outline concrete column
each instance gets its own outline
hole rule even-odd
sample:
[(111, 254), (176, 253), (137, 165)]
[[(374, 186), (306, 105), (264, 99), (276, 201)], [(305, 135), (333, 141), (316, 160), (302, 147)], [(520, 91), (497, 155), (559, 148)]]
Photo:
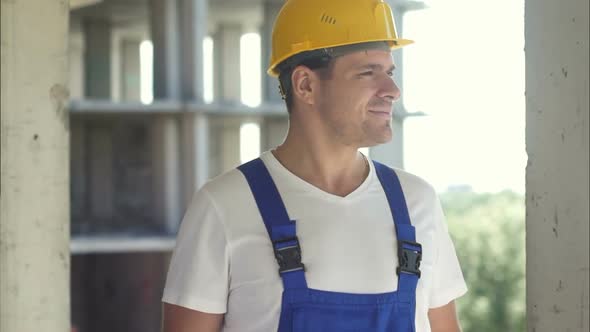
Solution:
[(282, 6), (282, 2), (267, 1), (263, 3), (263, 22), (261, 30), (261, 45), (262, 49), (261, 56), (262, 66), (261, 64), (262, 71), (261, 75), (262, 89), (262, 96), (263, 102), (282, 102), (278, 86), (278, 79), (270, 76), (266, 73), (270, 63), (270, 59), (272, 40), (272, 30), (275, 19)]
[(139, 50), (141, 41), (133, 39), (123, 39), (121, 43), (121, 76), (120, 78), (122, 83), (121, 90), (122, 100), (127, 101), (140, 101), (140, 81), (141, 77), (140, 68), (140, 55)]
[[(162, 115), (155, 118), (152, 128), (153, 140), (153, 148), (154, 190), (155, 214), (161, 220), (165, 230), (172, 234), (176, 232), (182, 213), (181, 209), (182, 191), (180, 176), (181, 167), (179, 158), (180, 144), (180, 127), (178, 118), (174, 115)], [(150, 0), (152, 35), (154, 54), (154, 99), (178, 100), (182, 99), (180, 81), (180, 54), (179, 21), (180, 15), (177, 1), (173, 0)]]
[[(182, 79), (182, 99), (188, 102), (203, 103), (204, 86), (203, 59), (203, 41), (207, 34), (208, 26), (207, 22), (208, 10), (208, 0), (181, 0), (181, 36), (182, 40), (181, 47)], [(188, 113), (183, 115), (181, 129), (182, 133), (183, 177), (184, 209), (192, 197), (193, 192), (202, 186), (208, 178), (209, 172), (208, 161), (209, 135), (207, 115), (200, 113)]]
[(209, 120), (206, 114), (198, 113), (185, 113), (182, 118), (182, 125), (181, 129), (182, 133), (183, 169), (183, 188), (184, 200), (183, 211), (188, 205), (194, 192), (202, 186), (209, 178)]
[(85, 44), (82, 23), (79, 17), (75, 19), (70, 20), (69, 43), (69, 82), (70, 98), (74, 100), (83, 98), (85, 93), (84, 80), (84, 52)]
[[(394, 104), (394, 116), (392, 123), (393, 136), (390, 142), (370, 148), (370, 157), (387, 165), (392, 167), (403, 168), (403, 117), (399, 117), (405, 113), (403, 102), (403, 98)], [(393, 53), (393, 58), (396, 69), (394, 72), (394, 80), (401, 90), (403, 95), (403, 50), (395, 50)], [(389, 3), (392, 8), (394, 14), (394, 18), (398, 35), (403, 36), (403, 16), (405, 9), (402, 7), (394, 7), (394, 1), (388, 0)]]
[(209, 169), (208, 165), (209, 153), (209, 122), (207, 116), (202, 114), (195, 114), (193, 124), (194, 131), (195, 135), (192, 141), (195, 146), (194, 150), (194, 172), (195, 176), (193, 182), (194, 188), (189, 188), (189, 190), (195, 190), (200, 188), (209, 178)]
[(114, 216), (114, 186), (113, 182), (114, 178), (113, 147), (113, 135), (111, 125), (102, 125), (89, 126), (88, 135), (88, 145), (89, 153), (87, 157), (88, 163), (89, 176), (88, 181), (90, 189), (89, 195), (90, 215), (95, 223), (106, 222)]
[(220, 117), (211, 119), (210, 124), (210, 134), (211, 138), (209, 163), (210, 165), (210, 176), (214, 177), (234, 168), (240, 164), (240, 127), (242, 119), (238, 118), (224, 118)]
[(178, 119), (168, 116), (162, 121), (163, 129), (163, 140), (162, 144), (164, 152), (164, 176), (166, 180), (164, 186), (166, 210), (165, 211), (165, 222), (166, 230), (173, 234), (176, 230), (182, 216), (182, 212), (180, 208), (181, 204), (181, 190), (179, 181), (180, 171), (179, 139), (178, 124)]
[(180, 174), (178, 118), (168, 115), (157, 116), (153, 123), (152, 131), (154, 139), (153, 144), (153, 168), (155, 176), (154, 179), (154, 206), (156, 219), (161, 221), (164, 229), (171, 234), (174, 234), (181, 219), (181, 191), (179, 178)]
[(222, 128), (219, 132), (221, 145), (220, 147), (221, 166), (222, 172), (228, 171), (240, 165), (241, 164), (240, 155), (240, 131), (241, 121), (238, 119), (225, 119), (221, 128)]
[(207, 34), (208, 0), (180, 0), (181, 11), (180, 16), (181, 27), (180, 28), (182, 41), (180, 45), (182, 69), (181, 75), (182, 89), (182, 99), (201, 103), (203, 99), (204, 84), (203, 79), (203, 41)]
[[(214, 38), (215, 47), (214, 50), (215, 65), (216, 89), (216, 98), (220, 103), (231, 104), (241, 104), (240, 64), (240, 40), (242, 33), (242, 27), (236, 24), (222, 23), (218, 25)], [(217, 133), (217, 138), (220, 143), (219, 148), (221, 153), (219, 156), (219, 165), (222, 171), (224, 172), (236, 167), (240, 164), (240, 129), (241, 121), (237, 119), (235, 121), (225, 120)]]
[(181, 96), (180, 79), (180, 68), (179, 64), (180, 58), (179, 51), (180, 47), (179, 38), (179, 15), (177, 2), (173, 0), (150, 0), (150, 19), (153, 48), (154, 70), (154, 99), (166, 99), (179, 100)]
[(67, 80), (68, 76), (68, 31), (69, 9), (68, 3), (60, 0), (24, 0), (1, 2), (1, 103), (0, 242), (0, 332), (40, 331), (53, 332), (70, 331), (69, 269), (70, 265), (69, 250), (69, 121), (66, 107), (68, 100)]
[(96, 99), (111, 99), (111, 54), (112, 48), (111, 23), (105, 20), (92, 19), (88, 19), (83, 22), (85, 37), (85, 94), (87, 98)]
[(529, 158), (526, 175), (526, 241), (527, 261), (526, 270), (528, 331), (589, 331), (589, 325), (589, 151), (589, 29), (589, 4), (587, 0), (575, 0), (559, 3), (549, 0), (525, 2), (526, 113), (526, 148)]
[(264, 119), (263, 126), (261, 132), (261, 152), (263, 152), (273, 148), (281, 144), (284, 140), (288, 131), (289, 125), (289, 121), (287, 116), (283, 117), (267, 117)]
[(215, 89), (216, 99), (221, 103), (237, 104), (241, 103), (240, 65), (240, 40), (242, 33), (242, 29), (240, 25), (236, 24), (223, 23), (218, 26), (214, 36), (214, 41), (215, 77), (218, 78), (215, 82)]

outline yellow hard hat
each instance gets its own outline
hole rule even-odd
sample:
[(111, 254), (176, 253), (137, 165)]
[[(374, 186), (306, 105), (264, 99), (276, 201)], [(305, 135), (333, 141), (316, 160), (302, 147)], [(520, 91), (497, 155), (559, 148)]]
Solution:
[(287, 0), (281, 9), (275, 21), (272, 34), (272, 47), (270, 65), (266, 73), (276, 78), (279, 74), (277, 65), (294, 55), (302, 52), (346, 45), (378, 41), (386, 41), (392, 50), (414, 43), (410, 40), (398, 38), (392, 13), (390, 6), (382, 0)]

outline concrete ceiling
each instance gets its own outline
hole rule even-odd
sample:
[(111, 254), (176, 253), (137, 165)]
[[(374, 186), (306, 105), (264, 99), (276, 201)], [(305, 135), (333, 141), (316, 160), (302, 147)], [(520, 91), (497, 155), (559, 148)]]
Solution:
[[(147, 24), (149, 16), (149, 4), (150, 0), (69, 0), (72, 7), (71, 14), (75, 19), (90, 19), (105, 20), (111, 22), (116, 25), (122, 25)], [(269, 2), (281, 3), (286, 0), (209, 0), (209, 29), (213, 31), (218, 23), (239, 23), (245, 26), (245, 30), (254, 30), (262, 24), (262, 3)], [(416, 9), (424, 7), (426, 0), (421, 1), (407, 0), (397, 0), (392, 2), (410, 9)]]
[[(116, 25), (128, 25), (140, 23), (146, 23), (149, 17), (149, 0), (72, 0), (71, 7), (71, 14), (73, 18), (82, 20), (86, 19), (103, 20), (108, 21)], [(262, 0), (209, 0), (209, 24), (213, 30), (216, 23), (226, 23), (239, 22), (247, 27), (247, 29), (251, 29), (260, 25), (262, 21)], [(270, 0), (279, 3), (284, 0)]]
[(148, 0), (104, 0), (97, 2), (85, 1), (90, 3), (90, 5), (74, 8), (71, 9), (71, 15), (78, 18), (94, 19), (99, 20), (105, 20), (117, 24), (122, 24), (146, 20), (148, 16)]
[(70, 10), (78, 9), (84, 7), (96, 4), (102, 1), (103, 0), (70, 0), (69, 2), (70, 6)]

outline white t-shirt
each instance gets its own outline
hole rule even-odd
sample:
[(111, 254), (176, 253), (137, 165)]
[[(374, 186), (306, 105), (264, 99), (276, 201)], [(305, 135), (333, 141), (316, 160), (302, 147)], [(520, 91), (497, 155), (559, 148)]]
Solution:
[[(235, 169), (210, 181), (195, 194), (181, 225), (167, 278), (163, 301), (207, 313), (225, 313), (223, 332), (277, 331), (283, 287), (271, 242), (245, 177), (239, 170)], [(323, 191), (299, 178), (288, 170), (269, 152), (265, 152), (261, 157), (273, 178), (290, 216), (297, 224), (297, 234), (301, 247), (307, 282), (310, 288), (330, 291), (362, 294), (391, 292), (397, 290), (396, 268), (398, 264), (395, 228), (385, 195), (372, 163), (368, 177), (356, 190), (344, 198)], [(416, 229), (416, 239), (423, 247), (421, 268), (422, 274), (417, 287), (416, 332), (429, 332), (428, 309), (444, 305), (464, 294), (467, 289), (445, 221), (439, 201), (432, 187), (420, 178), (400, 170), (396, 170), (405, 195), (411, 221)]]

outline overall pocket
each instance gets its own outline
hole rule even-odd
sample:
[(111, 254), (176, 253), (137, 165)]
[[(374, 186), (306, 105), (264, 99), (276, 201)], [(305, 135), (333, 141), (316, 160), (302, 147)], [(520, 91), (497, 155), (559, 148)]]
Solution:
[(365, 311), (337, 308), (301, 308), (293, 310), (293, 331), (302, 332), (377, 332), (377, 314)]
[(390, 307), (342, 307), (308, 306), (304, 307), (293, 309), (293, 331), (300, 332), (414, 332), (413, 323), (409, 317), (409, 310), (395, 311)]

